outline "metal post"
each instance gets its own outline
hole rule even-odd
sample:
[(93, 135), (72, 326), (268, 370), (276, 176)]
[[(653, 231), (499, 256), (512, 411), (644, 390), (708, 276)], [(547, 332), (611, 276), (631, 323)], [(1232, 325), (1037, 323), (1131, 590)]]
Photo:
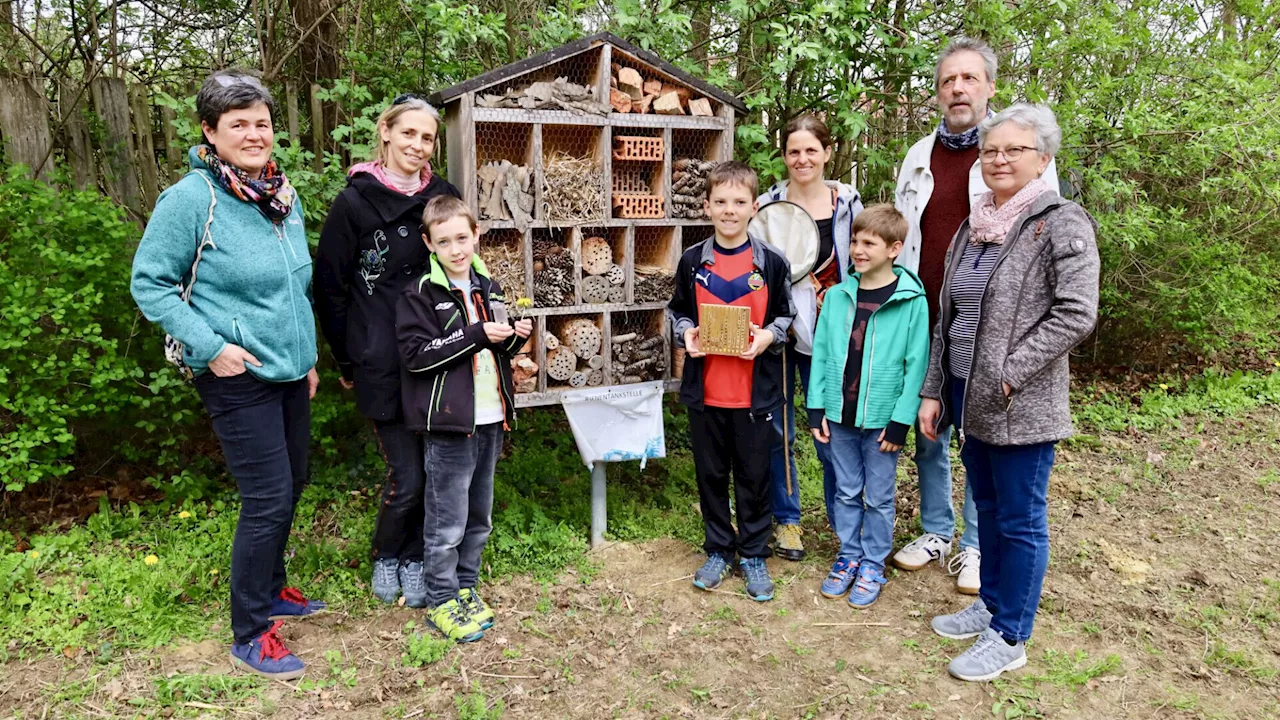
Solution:
[(591, 549), (597, 549), (603, 544), (607, 524), (606, 501), (606, 462), (598, 461), (593, 464), (592, 475), (591, 520)]

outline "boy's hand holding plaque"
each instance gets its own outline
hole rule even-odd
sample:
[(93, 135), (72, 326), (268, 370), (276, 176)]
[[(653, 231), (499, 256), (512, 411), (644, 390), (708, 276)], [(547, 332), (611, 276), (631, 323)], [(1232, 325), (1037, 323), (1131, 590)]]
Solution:
[(750, 308), (745, 307), (705, 304), (701, 304), (699, 309), (698, 350), (704, 354), (735, 356), (742, 356), (751, 346), (751, 334)]

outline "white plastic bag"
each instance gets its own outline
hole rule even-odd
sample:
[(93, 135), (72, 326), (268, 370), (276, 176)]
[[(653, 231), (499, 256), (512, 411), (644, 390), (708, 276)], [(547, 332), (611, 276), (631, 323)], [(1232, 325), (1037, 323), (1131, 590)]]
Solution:
[(639, 460), (643, 469), (648, 458), (665, 458), (665, 442), (662, 401), (663, 385), (661, 380), (613, 387), (569, 390), (561, 393), (561, 400), (583, 460), (589, 469), (598, 461), (609, 462)]

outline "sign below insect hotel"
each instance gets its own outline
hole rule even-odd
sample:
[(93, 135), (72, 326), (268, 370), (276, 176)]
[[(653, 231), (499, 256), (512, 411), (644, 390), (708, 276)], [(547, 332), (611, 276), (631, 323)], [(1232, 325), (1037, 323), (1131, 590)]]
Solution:
[(506, 293), (509, 307), (528, 306), (523, 312), (535, 319), (535, 333), (512, 363), (518, 406), (554, 404), (565, 389), (661, 381), (674, 390), (683, 358), (675, 356), (665, 306), (672, 294), (676, 265), (684, 249), (714, 234), (703, 207), (706, 177), (715, 164), (732, 158), (735, 115), (746, 108), (732, 95), (686, 73), (650, 53), (608, 33), (601, 33), (489, 72), (432, 95), (429, 101), (444, 108), (448, 172), (485, 230), (479, 254)]

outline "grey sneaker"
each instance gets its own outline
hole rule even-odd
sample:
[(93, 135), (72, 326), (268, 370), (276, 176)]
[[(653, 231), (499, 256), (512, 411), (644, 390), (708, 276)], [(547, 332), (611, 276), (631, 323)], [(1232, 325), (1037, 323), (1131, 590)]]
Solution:
[(400, 594), (401, 584), (398, 575), (399, 560), (395, 558), (379, 558), (374, 561), (372, 584), (373, 593), (381, 601), (385, 603), (394, 603)]
[(992, 614), (987, 609), (983, 600), (979, 597), (969, 606), (955, 614), (935, 616), (931, 621), (931, 628), (940, 636), (957, 640), (975, 637), (987, 630), (992, 619)]
[(413, 608), (423, 608), (427, 606), (427, 590), (423, 574), (424, 567), (422, 562), (410, 561), (399, 565), (399, 579), (405, 599), (405, 606)]
[(983, 682), (993, 680), (1006, 671), (1018, 669), (1026, 665), (1027, 661), (1024, 641), (1009, 646), (996, 630), (989, 628), (984, 631), (970, 648), (950, 662), (947, 669), (953, 677), (970, 682)]

